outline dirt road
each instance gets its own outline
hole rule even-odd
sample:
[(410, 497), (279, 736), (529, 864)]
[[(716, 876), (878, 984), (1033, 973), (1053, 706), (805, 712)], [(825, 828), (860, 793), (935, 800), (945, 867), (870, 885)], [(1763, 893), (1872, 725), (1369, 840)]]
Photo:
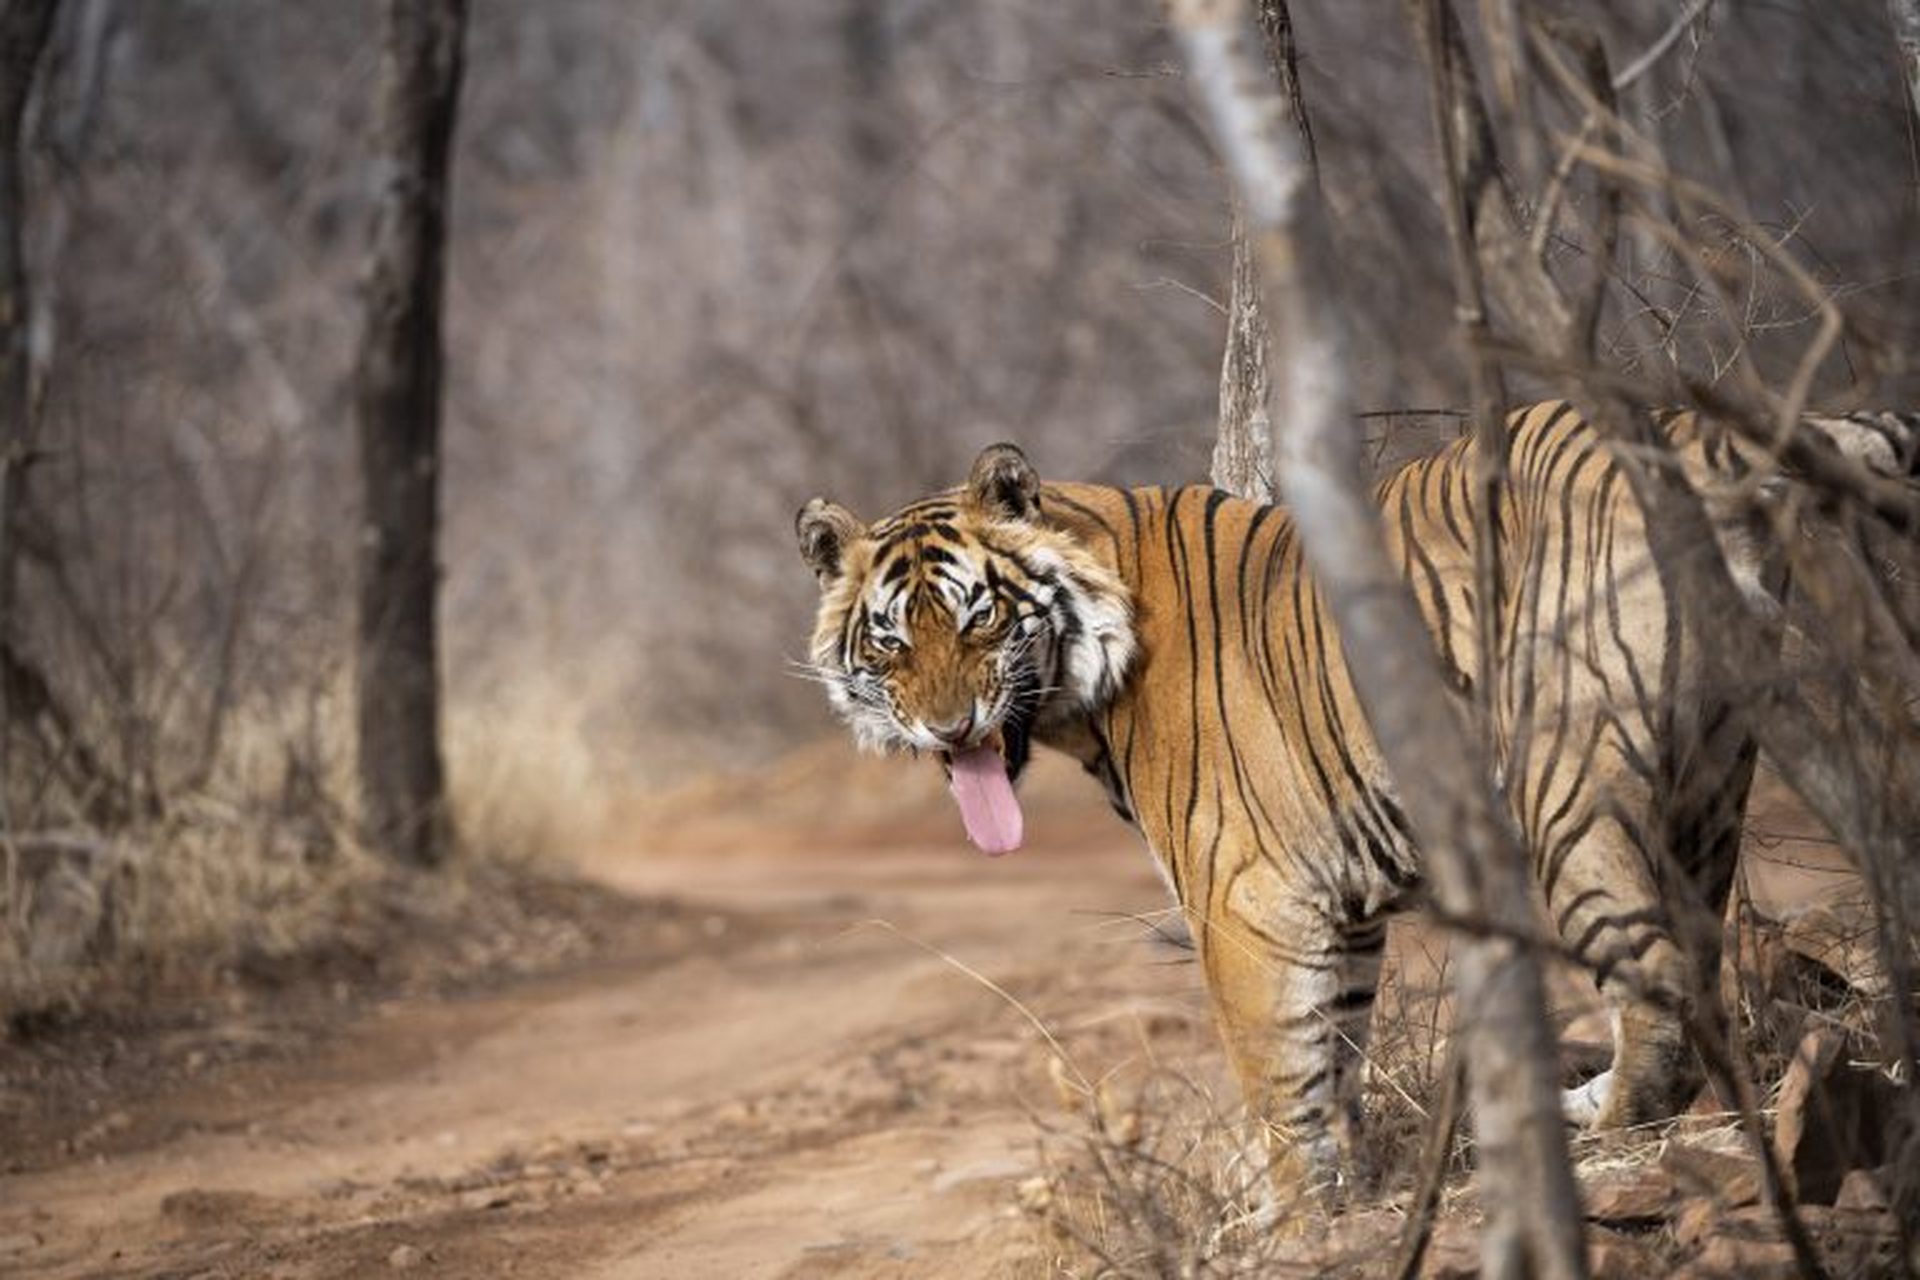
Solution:
[(388, 1003), (305, 1058), (232, 1069), (104, 1115), (72, 1143), (72, 1156), (0, 1180), (0, 1275), (341, 1277), (387, 1274), (625, 1277), (969, 1276), (1044, 1273), (1041, 1238), (1014, 1206), (1013, 1186), (1035, 1167), (1036, 1115), (1061, 1115), (1034, 1017), (1107, 1065), (1136, 1052), (1149, 1022), (1164, 1042), (1207, 1043), (1194, 972), (1129, 916), (1166, 905), (1156, 874), (1119, 826), (1077, 802), (1037, 814), (1029, 849), (989, 862), (937, 828), (898, 848), (745, 848), (668, 857), (611, 849), (591, 869), (621, 889), (675, 899), (682, 943), (488, 996)]
[[(856, 762), (835, 747), (740, 790), (691, 795), (678, 812), (583, 860), (590, 875), (662, 907), (596, 963), (486, 994), (391, 1000), (312, 1039), (311, 1048), (234, 1057), (143, 1090), (102, 1089), (93, 1110), (28, 1150), (1, 1154), (0, 1276), (301, 1277), (388, 1275), (567, 1277), (1051, 1276), (1049, 1235), (1016, 1206), (1016, 1188), (1089, 1123), (1063, 1106), (1072, 1082), (1177, 1072), (1186, 1106), (1196, 1092), (1232, 1106), (1194, 969), (1146, 923), (1169, 903), (1149, 859), (1071, 767), (1048, 759), (1026, 786), (1029, 847), (997, 861), (972, 852), (928, 768)], [(1766, 883), (1796, 902), (1827, 895), (1833, 857), (1769, 800), (1753, 824)], [(1388, 995), (1380, 1022), (1403, 1031), (1431, 1026), (1432, 931), (1395, 930), (1407, 1007)], [(1592, 1000), (1588, 984), (1568, 982), (1569, 1012)], [(16, 1113), (45, 1099), (0, 1097)], [(1056, 1039), (1071, 1068), (1053, 1067)]]

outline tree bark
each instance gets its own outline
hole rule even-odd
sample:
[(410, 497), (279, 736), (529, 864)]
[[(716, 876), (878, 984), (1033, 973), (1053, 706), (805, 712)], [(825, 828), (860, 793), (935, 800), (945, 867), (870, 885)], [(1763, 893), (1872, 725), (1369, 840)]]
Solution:
[(1458, 1027), (1466, 1045), (1478, 1151), (1483, 1260), (1489, 1277), (1585, 1275), (1579, 1203), (1568, 1160), (1541, 974), (1534, 955), (1518, 940), (1536, 932), (1524, 851), (1491, 783), (1490, 761), (1453, 703), (1414, 601), (1386, 553), (1378, 516), (1362, 479), (1360, 439), (1350, 420), (1339, 312), (1340, 279), (1322, 209), (1313, 198), (1303, 151), (1280, 124), (1282, 109), (1250, 51), (1251, 32), (1245, 0), (1169, 0), (1168, 6), (1213, 137), (1237, 188), (1261, 270), (1263, 302), (1273, 341), (1281, 484), (1314, 573), (1340, 628), (1342, 644), (1376, 736), (1423, 846), (1440, 907), (1489, 926), (1481, 935), (1460, 939)]
[(1266, 504), (1274, 499), (1273, 435), (1269, 408), (1270, 386), (1267, 364), (1269, 334), (1260, 306), (1258, 269), (1242, 218), (1236, 208), (1233, 218), (1231, 283), (1220, 381), (1218, 426), (1210, 471), (1211, 483), (1238, 496)]
[(360, 542), (357, 689), (358, 762), (364, 837), (396, 860), (419, 867), (443, 862), (451, 843), (439, 739), (439, 688), (436, 625), (438, 501), (443, 368), (442, 312), (451, 144), (461, 77), (465, 0), (388, 0), (378, 131), (380, 181), (365, 292), (365, 326), (355, 372), (355, 405), (365, 508)]
[(1920, 117), (1920, 0), (1888, 0), (1889, 17), (1892, 23), (1902, 71), (1916, 117)]
[[(1210, 476), (1214, 485), (1242, 497), (1265, 503), (1274, 499), (1273, 439), (1269, 408), (1270, 382), (1267, 371), (1268, 331), (1261, 312), (1258, 273), (1240, 214), (1235, 210), (1232, 233), (1232, 265), (1227, 329), (1222, 362), (1218, 426)], [(1267, 61), (1300, 139), (1316, 184), (1318, 177), (1316, 149), (1299, 81), (1293, 28), (1285, 0), (1258, 0), (1257, 14)]]
[[(33, 445), (33, 411), (29, 354), (30, 302), (24, 243), (24, 157), (27, 108), (41, 60), (49, 40), (58, 0), (6, 0), (0, 11), (0, 651), (13, 652), (18, 642), (16, 556), (27, 467)], [(13, 713), (5, 679), (0, 679), (0, 828), (11, 828), (10, 790)]]

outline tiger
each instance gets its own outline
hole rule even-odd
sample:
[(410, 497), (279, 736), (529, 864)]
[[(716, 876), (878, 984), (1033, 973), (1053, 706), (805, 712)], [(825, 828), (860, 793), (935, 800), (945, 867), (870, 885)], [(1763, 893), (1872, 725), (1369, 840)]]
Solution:
[[(1203, 486), (1131, 488), (1042, 481), (1018, 446), (1000, 443), (979, 453), (966, 482), (869, 523), (822, 497), (797, 514), (797, 541), (821, 591), (808, 657), (834, 708), (864, 748), (932, 754), (944, 763), (968, 838), (991, 855), (1019, 848), (1025, 833), (1014, 786), (1037, 743), (1076, 758), (1144, 839), (1179, 903), (1197, 950), (1215, 1020), (1249, 1112), (1292, 1179), (1337, 1177), (1355, 1142), (1360, 1077), (1390, 918), (1421, 902), (1425, 877), (1419, 848), (1363, 712), (1331, 618), (1287, 511)], [(1654, 567), (1642, 515), (1614, 449), (1572, 404), (1556, 400), (1514, 410), (1507, 421), (1508, 481), (1496, 522), (1501, 582), (1491, 715), (1497, 780), (1529, 854), (1539, 898), (1563, 947), (1591, 976), (1612, 1018), (1611, 1069), (1566, 1096), (1569, 1120), (1606, 1130), (1674, 1116), (1704, 1083), (1687, 1020), (1717, 989), (1721, 926), (1757, 753), (1738, 690), (1719, 686)], [(1394, 471), (1374, 487), (1388, 548), (1417, 600), (1449, 687), (1468, 700), (1480, 668), (1474, 597), (1475, 440), (1469, 436)], [(1782, 551), (1767, 519), (1765, 456), (1701, 413), (1656, 415), (1673, 455), (1705, 498), (1733, 578), (1755, 602), (1776, 608), (1785, 584)], [(1883, 473), (1907, 471), (1917, 418), (1859, 415), (1808, 420), (1827, 441)]]

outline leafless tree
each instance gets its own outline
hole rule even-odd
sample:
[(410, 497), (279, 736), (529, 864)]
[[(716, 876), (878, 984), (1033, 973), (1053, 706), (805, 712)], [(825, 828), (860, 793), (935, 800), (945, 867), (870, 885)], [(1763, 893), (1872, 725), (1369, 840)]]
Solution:
[[(1569, 391), (1609, 440), (1644, 517), (1657, 570), (1691, 640), (1710, 656), (1717, 687), (1744, 690), (1753, 732), (1789, 782), (1834, 831), (1877, 896), (1885, 965), (1902, 993), (1911, 989), (1911, 942), (1917, 905), (1911, 867), (1914, 722), (1913, 640), (1888, 603), (1899, 594), (1862, 562), (1816, 564), (1804, 538), (1788, 537), (1807, 595), (1817, 601), (1840, 702), (1861, 709), (1862, 724), (1839, 732), (1780, 663), (1780, 622), (1742, 596), (1718, 553), (1703, 498), (1684, 482), (1646, 411), (1673, 398), (1707, 410), (1727, 429), (1768, 451), (1847, 511), (1854, 536), (1872, 539), (1863, 522), (1904, 538), (1915, 527), (1913, 490), (1814, 446), (1802, 421), (1817, 379), (1851, 328), (1833, 299), (1786, 247), (1746, 218), (1735, 200), (1676, 173), (1654, 142), (1625, 119), (1614, 97), (1653, 69), (1707, 6), (1691, 5), (1619, 75), (1611, 74), (1599, 34), (1569, 20), (1542, 18), (1522, 0), (1481, 6), (1503, 128), (1519, 162), (1504, 171), (1494, 153), (1494, 123), (1473, 76), (1466, 40), (1447, 0), (1415, 0), (1411, 7), (1430, 75), (1457, 306), (1479, 426), (1494, 430), (1505, 399), (1501, 363)], [(1729, 355), (1702, 372), (1680, 364), (1671, 377), (1622, 376), (1595, 351), (1599, 321), (1616, 291), (1645, 304), (1645, 284), (1616, 275), (1617, 234), (1625, 218), (1639, 238), (1671, 253), (1677, 283), (1710, 300), (1711, 325), (1724, 327)], [(1723, 1098), (1738, 1104), (1768, 1178), (1769, 1192), (1804, 1274), (1820, 1275), (1821, 1263), (1758, 1119), (1751, 1077), (1716, 1010), (1710, 964), (1698, 976), (1693, 1035)], [(1744, 247), (1804, 309), (1807, 344), (1784, 361), (1790, 372), (1776, 387), (1757, 356), (1753, 307), (1702, 229), (1711, 227)], [(1914, 1038), (1904, 1000), (1889, 1008), (1891, 1054), (1911, 1068)], [(1718, 955), (1719, 915), (1699, 910), (1681, 927), (1700, 932), (1705, 956)], [(1493, 540), (1479, 530), (1482, 621), (1499, 567), (1485, 559)], [(1476, 479), (1490, 513), (1501, 489), (1491, 467)], [(1907, 6), (1889, 6), (1904, 54), (1910, 50)], [(1568, 257), (1584, 263), (1585, 291), (1570, 290)], [(1795, 505), (1775, 520), (1790, 531), (1803, 508)], [(1483, 435), (1480, 458), (1490, 462), (1502, 452)], [(1508, 189), (1507, 172), (1520, 175), (1521, 199)], [(1552, 264), (1555, 244), (1577, 249)]]
[(389, 0), (379, 122), (381, 179), (366, 287), (366, 324), (354, 379), (365, 511), (360, 548), (360, 597), (357, 684), (358, 765), (367, 838), (402, 861), (429, 867), (445, 859), (450, 840), (441, 754), (436, 618), (443, 349), (442, 324), (451, 149), (461, 77), (465, 0)]
[[(1257, 266), (1240, 217), (1236, 210), (1232, 238), (1232, 266), (1227, 307), (1227, 330), (1222, 358), (1219, 421), (1210, 474), (1214, 485), (1258, 501), (1271, 501), (1275, 492), (1272, 425), (1269, 412), (1268, 334), (1261, 307)], [(1312, 130), (1299, 78), (1293, 22), (1285, 0), (1259, 0), (1256, 8), (1265, 54), (1317, 185), (1318, 165)]]
[[(52, 27), (57, 0), (8, 0), (0, 10), (0, 655), (10, 656), (15, 647), (16, 579), (15, 566), (27, 467), (34, 447), (28, 341), (30, 306), (24, 247), (24, 138), (27, 107)], [(12, 828), (9, 802), (10, 746), (14, 707), (7, 676), (10, 663), (0, 670), (0, 827)]]
[(1492, 925), (1485, 936), (1463, 940), (1457, 981), (1480, 1160), (1483, 1258), (1489, 1275), (1575, 1277), (1585, 1274), (1580, 1214), (1562, 1127), (1553, 1045), (1538, 960), (1520, 941), (1534, 930), (1525, 854), (1493, 786), (1490, 758), (1454, 708), (1414, 602), (1389, 559), (1363, 476), (1361, 450), (1347, 398), (1341, 284), (1323, 210), (1313, 193), (1302, 147), (1280, 123), (1285, 114), (1252, 52), (1253, 28), (1245, 5), (1208, 0), (1177, 0), (1169, 6), (1217, 145), (1236, 184), (1261, 272), (1263, 300), (1273, 343), (1282, 489), (1335, 619), (1369, 718), (1430, 859), (1437, 900), (1445, 912)]

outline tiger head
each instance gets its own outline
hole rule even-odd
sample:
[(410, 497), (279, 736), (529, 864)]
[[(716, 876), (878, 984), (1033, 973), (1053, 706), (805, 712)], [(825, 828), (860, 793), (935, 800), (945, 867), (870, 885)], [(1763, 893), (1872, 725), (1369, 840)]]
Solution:
[(988, 852), (1003, 852), (1019, 843), (1019, 818), (1010, 786), (1027, 762), (1032, 733), (1104, 705), (1117, 693), (1136, 649), (1130, 595), (1119, 577), (1071, 537), (1044, 521), (1040, 480), (1018, 448), (1003, 443), (982, 451), (965, 486), (922, 500), (868, 526), (837, 504), (816, 497), (799, 512), (796, 524), (801, 553), (818, 578), (822, 596), (810, 650), (811, 669), (862, 747), (937, 753), (946, 764), (970, 835)]

